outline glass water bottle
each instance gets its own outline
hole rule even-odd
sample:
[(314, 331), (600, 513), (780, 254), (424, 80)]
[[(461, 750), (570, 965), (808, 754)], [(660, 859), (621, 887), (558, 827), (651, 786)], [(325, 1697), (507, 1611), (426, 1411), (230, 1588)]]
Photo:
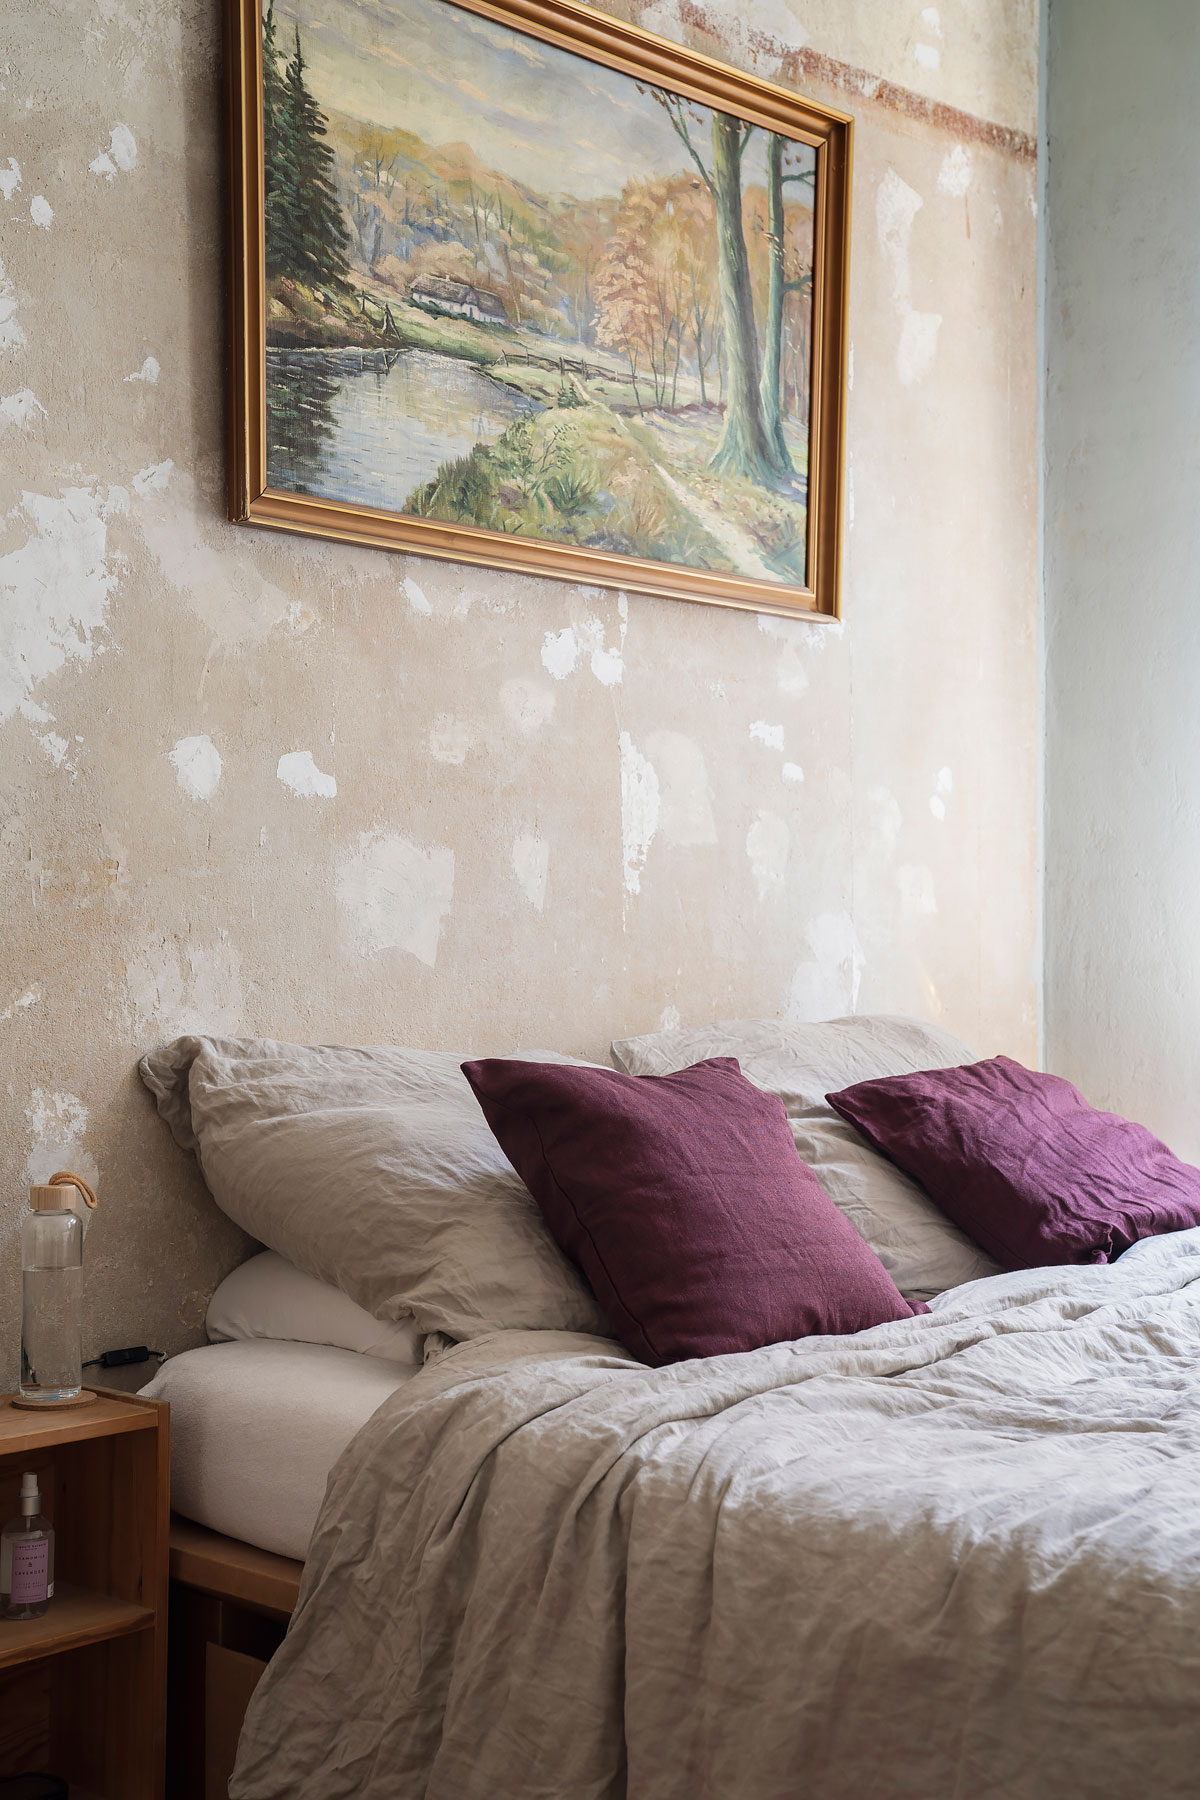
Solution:
[(30, 1210), (22, 1220), (22, 1311), (20, 1393), (25, 1400), (52, 1404), (75, 1398), (81, 1393), (81, 1319), (83, 1272), (83, 1224), (74, 1207), (77, 1189), (64, 1185), (33, 1186), (30, 1190)]

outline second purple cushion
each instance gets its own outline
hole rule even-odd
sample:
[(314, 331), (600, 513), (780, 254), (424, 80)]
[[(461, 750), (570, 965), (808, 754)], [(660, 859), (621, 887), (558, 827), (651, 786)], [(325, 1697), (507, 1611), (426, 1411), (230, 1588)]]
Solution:
[(663, 1077), (634, 1077), (602, 1069), (490, 1059), (461, 1065), (498, 1142), (530, 1190), (560, 1246), (579, 1264), (627, 1349), (651, 1365), (748, 1349), (816, 1334), (853, 1332), (929, 1310), (904, 1301), (881, 1262), (824, 1192), (795, 1149), (783, 1104), (744, 1079), (734, 1058), (718, 1058)]
[(1006, 1268), (1110, 1261), (1140, 1238), (1200, 1225), (1200, 1170), (1182, 1162), (1143, 1126), (1092, 1108), (1071, 1083), (1001, 1056), (962, 1066), (864, 1082), (827, 1096), (828, 1102), (880, 1151), (923, 1186), (947, 1215)]

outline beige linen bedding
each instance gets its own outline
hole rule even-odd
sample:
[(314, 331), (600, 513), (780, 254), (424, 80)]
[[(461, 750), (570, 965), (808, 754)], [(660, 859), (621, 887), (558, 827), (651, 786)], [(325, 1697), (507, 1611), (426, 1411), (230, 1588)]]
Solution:
[(1200, 1230), (1142, 1242), (1113, 1266), (1005, 1273), (942, 1296), (929, 1315), (842, 1339), (818, 1339), (649, 1371), (604, 1342), (561, 1333), (500, 1333), (458, 1346), (385, 1402), (336, 1465), (309, 1556), (298, 1613), (249, 1710), (232, 1800), (940, 1800), (1168, 1800), (1200, 1793)]

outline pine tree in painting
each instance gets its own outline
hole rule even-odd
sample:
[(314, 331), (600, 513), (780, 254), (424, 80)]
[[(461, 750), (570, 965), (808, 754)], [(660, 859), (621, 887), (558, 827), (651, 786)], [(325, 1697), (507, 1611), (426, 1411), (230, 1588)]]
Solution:
[(264, 160), (266, 272), (269, 278), (283, 273), (305, 283), (340, 283), (349, 271), (345, 251), (348, 240), (334, 181), (334, 152), (326, 141), (326, 120), (304, 80), (306, 67), (297, 26), (293, 54), (281, 73), (272, 7), (264, 20)]

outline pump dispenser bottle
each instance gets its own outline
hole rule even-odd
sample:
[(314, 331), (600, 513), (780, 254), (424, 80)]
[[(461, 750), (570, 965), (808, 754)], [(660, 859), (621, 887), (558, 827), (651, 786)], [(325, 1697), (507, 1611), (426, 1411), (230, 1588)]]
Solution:
[(25, 1472), (22, 1477), (19, 1514), (5, 1524), (0, 1535), (0, 1616), (16, 1621), (37, 1619), (45, 1613), (53, 1595), (54, 1581), (54, 1531), (49, 1519), (42, 1515), (37, 1473)]

